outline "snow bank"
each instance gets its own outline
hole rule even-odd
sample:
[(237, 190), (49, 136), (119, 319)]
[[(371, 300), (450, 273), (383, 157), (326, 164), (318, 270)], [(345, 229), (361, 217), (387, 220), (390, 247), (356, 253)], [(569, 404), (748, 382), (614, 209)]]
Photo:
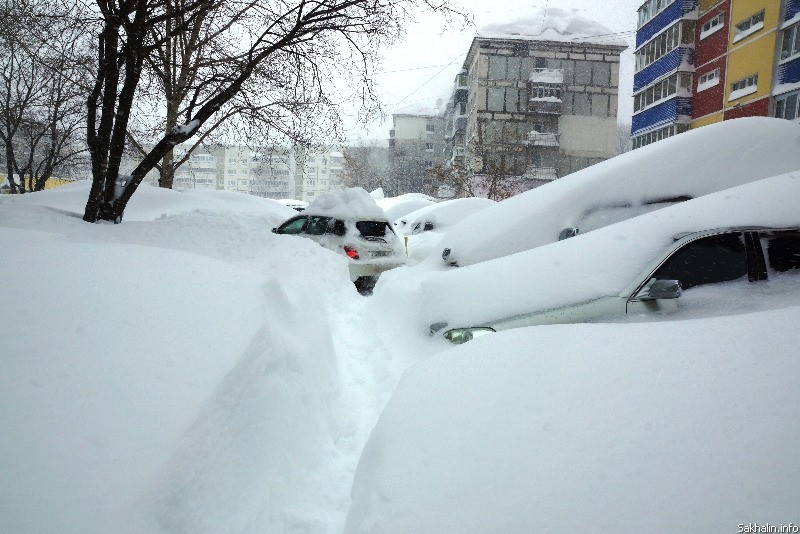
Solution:
[(0, 286), (0, 320), (7, 327), (0, 339), (0, 417), (5, 425), (0, 439), (0, 532), (243, 532), (322, 532), (343, 520), (349, 481), (342, 482), (342, 452), (336, 446), (361, 426), (343, 415), (336, 400), (340, 394), (339, 362), (329, 319), (361, 299), (350, 282), (345, 259), (307, 239), (281, 239), (268, 231), (288, 208), (241, 195), (206, 193), (196, 195), (145, 187), (135, 194), (121, 225), (83, 223), (79, 213), (88, 195), (88, 183), (0, 199), (0, 250), (14, 251), (7, 261), (21, 282)]
[[(741, 523), (788, 523), (797, 509), (800, 475), (796, 446), (800, 436), (800, 361), (796, 356), (800, 307), (739, 316), (643, 325), (563, 325), (519, 329), (481, 338), (413, 367), (404, 376), (372, 434), (359, 463), (353, 487), (353, 501), (345, 533), (538, 532), (729, 532)], [(708, 342), (708, 332), (714, 332), (713, 349)]]

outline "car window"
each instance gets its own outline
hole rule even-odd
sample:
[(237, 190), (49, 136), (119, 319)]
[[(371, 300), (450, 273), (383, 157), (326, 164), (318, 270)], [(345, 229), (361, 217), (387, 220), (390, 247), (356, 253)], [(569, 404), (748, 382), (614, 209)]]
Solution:
[(308, 219), (308, 223), (304, 232), (311, 235), (321, 235), (325, 234), (328, 230), (328, 226), (331, 219), (330, 217), (316, 216), (310, 216)]
[(675, 252), (653, 275), (658, 280), (680, 280), (681, 286), (685, 289), (704, 284), (724, 282), (748, 276), (746, 251), (745, 246), (741, 233), (728, 233), (702, 238), (691, 242)]
[(328, 232), (334, 235), (339, 236), (344, 236), (346, 232), (346, 229), (344, 221), (337, 219), (331, 219), (328, 224)]
[(371, 237), (382, 238), (388, 234), (393, 233), (387, 221), (357, 221), (356, 227), (364, 238), (369, 238)]
[(800, 232), (794, 231), (790, 232), (776, 232), (766, 236), (762, 234), (761, 244), (771, 270), (780, 273), (792, 270), (800, 270)]
[(299, 216), (294, 218), (287, 221), (278, 228), (277, 233), (282, 234), (298, 234), (301, 232), (304, 225), (306, 221), (307, 217), (303, 216)]

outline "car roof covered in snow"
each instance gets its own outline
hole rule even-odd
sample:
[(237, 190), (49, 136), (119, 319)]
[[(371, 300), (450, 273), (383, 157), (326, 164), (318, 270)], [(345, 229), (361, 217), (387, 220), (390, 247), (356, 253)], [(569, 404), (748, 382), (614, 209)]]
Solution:
[(441, 264), (440, 253), (447, 247), (460, 266), (468, 265), (522, 251), (556, 241), (562, 229), (575, 227), (582, 233), (650, 211), (688, 197), (693, 198), (760, 179), (800, 169), (800, 124), (776, 118), (754, 117), (726, 121), (690, 131), (615, 157), (490, 206), (453, 227), (443, 238), (439, 250), (433, 251), (426, 261)]

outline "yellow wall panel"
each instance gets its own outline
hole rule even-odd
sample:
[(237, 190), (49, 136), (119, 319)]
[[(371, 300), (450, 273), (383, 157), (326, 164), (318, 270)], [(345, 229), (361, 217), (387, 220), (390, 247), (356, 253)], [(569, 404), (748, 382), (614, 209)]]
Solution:
[[(741, 45), (762, 35), (776, 29), (780, 19), (780, 12), (781, 2), (777, 0), (732, 0), (730, 16), (729, 37), (729, 48)], [(734, 44), (734, 39), (736, 35), (736, 26), (756, 14), (763, 10), (764, 12), (764, 28)]]
[(691, 128), (694, 129), (709, 125), (715, 123), (723, 121), (723, 114), (721, 111), (692, 121)]
[(702, 14), (722, 3), (729, 1), (727, 0), (699, 0), (698, 5), (699, 14), (703, 15)]

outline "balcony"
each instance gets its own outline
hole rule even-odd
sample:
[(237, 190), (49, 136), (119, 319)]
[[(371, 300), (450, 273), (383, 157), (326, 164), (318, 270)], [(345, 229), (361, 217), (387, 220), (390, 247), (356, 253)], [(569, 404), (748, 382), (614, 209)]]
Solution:
[(562, 102), (559, 98), (551, 97), (546, 97), (542, 98), (533, 98), (529, 100), (528, 106), (528, 110), (530, 113), (549, 114), (561, 114), (562, 110)]
[(533, 84), (544, 84), (559, 85), (563, 84), (563, 69), (534, 68), (528, 80)]
[(527, 144), (539, 147), (558, 147), (560, 134), (552, 133), (541, 133), (534, 131), (530, 131), (527, 136)]
[(455, 79), (455, 90), (463, 89), (467, 89), (467, 74), (466, 70), (461, 70)]
[(534, 166), (533, 165), (528, 167), (523, 177), (530, 180), (552, 181), (558, 178), (555, 167)]

